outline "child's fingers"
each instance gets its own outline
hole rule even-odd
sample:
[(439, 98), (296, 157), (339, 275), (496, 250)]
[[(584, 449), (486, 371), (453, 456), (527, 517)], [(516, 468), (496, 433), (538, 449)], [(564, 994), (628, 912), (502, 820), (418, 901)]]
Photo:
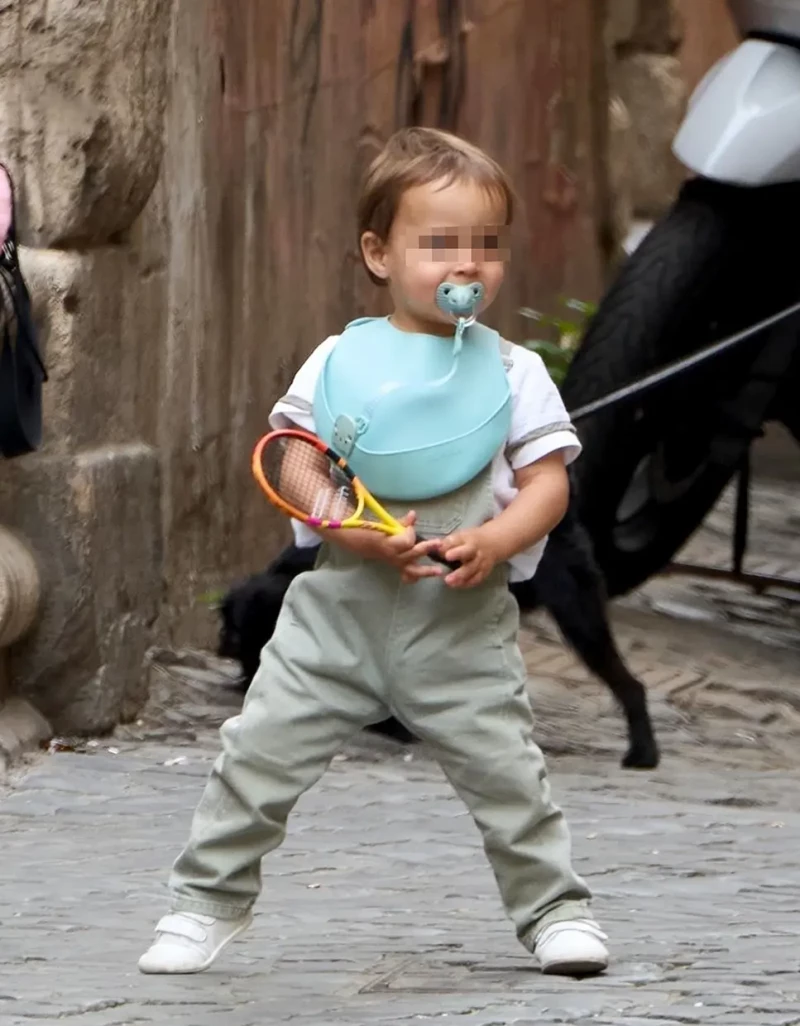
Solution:
[(400, 518), (398, 522), (404, 526), (405, 530), (401, 533), (390, 537), (390, 541), (393, 543), (392, 548), (399, 552), (404, 551), (414, 546), (416, 542), (416, 535), (414, 529), (414, 525), (417, 519), (416, 511), (410, 510), (404, 516)]
[(403, 567), (401, 574), (401, 579), (407, 583), (413, 583), (423, 578), (438, 577), (442, 576), (442, 570), (440, 567), (414, 563), (411, 563)]
[(442, 552), (444, 553), (448, 550), (463, 543), (464, 539), (462, 532), (457, 531), (439, 540), (439, 544)]
[(477, 547), (474, 541), (465, 533), (458, 531), (441, 540), (439, 544), (440, 551), (448, 561), (454, 562), (467, 563), (473, 560), (477, 553)]
[[(396, 557), (403, 568), (411, 566), (417, 567), (418, 561), (428, 556), (430, 552), (436, 549), (436, 543), (428, 540), (422, 542), (418, 542), (409, 550), (400, 554)], [(423, 576), (442, 576), (442, 570), (441, 566), (436, 566), (424, 565), (425, 572)]]
[(412, 526), (407, 526), (405, 530), (398, 534), (390, 536), (386, 539), (386, 544), (389, 551), (396, 555), (405, 554), (414, 548), (417, 543), (415, 533)]
[(410, 557), (416, 559), (427, 556), (432, 552), (439, 552), (441, 547), (440, 542), (435, 539), (425, 539), (427, 540), (417, 542), (409, 554)]
[(442, 546), (442, 551), (446, 559), (451, 562), (458, 562), (465, 564), (472, 562), (477, 557), (477, 548), (473, 542), (465, 541), (467, 542), (458, 543), (449, 547)]
[(473, 587), (478, 584), (484, 579), (486, 575), (479, 563), (476, 569), (471, 570), (462, 566), (459, 570), (453, 572), (445, 578), (445, 582), (449, 587), (458, 589)]
[(456, 570), (448, 574), (445, 578), (445, 583), (450, 587), (457, 588), (473, 586), (481, 581), (486, 575), (484, 561), (474, 556), (471, 560), (467, 561), (461, 560), (461, 566)]

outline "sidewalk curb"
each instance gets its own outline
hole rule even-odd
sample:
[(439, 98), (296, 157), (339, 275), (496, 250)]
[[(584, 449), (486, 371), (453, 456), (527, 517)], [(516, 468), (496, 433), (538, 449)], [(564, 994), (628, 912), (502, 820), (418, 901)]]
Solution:
[(48, 722), (41, 713), (25, 700), (17, 697), (12, 697), (0, 706), (0, 776), (24, 754), (36, 748), (40, 743), (52, 736), (52, 730)]

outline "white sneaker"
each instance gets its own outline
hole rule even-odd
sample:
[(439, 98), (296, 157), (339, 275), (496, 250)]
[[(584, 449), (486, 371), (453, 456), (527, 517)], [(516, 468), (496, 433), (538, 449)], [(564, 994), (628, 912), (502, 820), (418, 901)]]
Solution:
[(609, 963), (609, 954), (603, 942), (608, 938), (592, 920), (570, 920), (553, 923), (546, 927), (536, 941), (535, 952), (543, 973), (570, 976), (592, 975), (604, 971)]
[(156, 926), (157, 939), (138, 961), (138, 968), (144, 974), (184, 974), (201, 972), (209, 968), (229, 942), (245, 930), (252, 923), (252, 912), (233, 920), (227, 920), (189, 912), (173, 912), (163, 917)]

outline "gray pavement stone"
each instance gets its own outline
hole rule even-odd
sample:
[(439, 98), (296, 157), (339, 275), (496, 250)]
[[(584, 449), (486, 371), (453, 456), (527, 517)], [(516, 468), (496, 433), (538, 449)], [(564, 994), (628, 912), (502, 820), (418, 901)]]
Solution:
[(385, 746), (380, 763), (356, 745), (297, 806), (284, 847), (265, 861), (265, 886), (254, 926), (209, 973), (185, 978), (143, 977), (135, 964), (165, 906), (167, 871), (183, 840), (216, 746), (216, 734), (205, 730), (192, 745), (120, 743), (121, 752), (58, 753), (35, 759), (0, 801), (3, 859), (0, 880), (0, 1024), (7, 1026), (70, 1022), (82, 1025), (265, 1026), (274, 1022), (335, 1026), (419, 1023), (489, 1026), (558, 1023), (784, 1026), (800, 1023), (800, 870), (800, 772), (766, 772), (677, 761), (644, 776), (579, 759), (550, 759), (554, 787), (571, 820), (577, 864), (595, 889), (595, 910), (610, 934), (614, 965), (606, 977), (580, 982), (543, 977), (517, 942), (503, 912), (475, 828), (437, 769), (422, 753), (405, 763), (401, 749)]

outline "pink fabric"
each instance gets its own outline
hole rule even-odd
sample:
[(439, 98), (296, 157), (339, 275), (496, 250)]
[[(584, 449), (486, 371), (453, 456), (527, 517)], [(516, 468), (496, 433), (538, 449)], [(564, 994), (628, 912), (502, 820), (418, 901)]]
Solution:
[(12, 189), (9, 175), (4, 166), (0, 165), (0, 249), (5, 244), (12, 221)]

